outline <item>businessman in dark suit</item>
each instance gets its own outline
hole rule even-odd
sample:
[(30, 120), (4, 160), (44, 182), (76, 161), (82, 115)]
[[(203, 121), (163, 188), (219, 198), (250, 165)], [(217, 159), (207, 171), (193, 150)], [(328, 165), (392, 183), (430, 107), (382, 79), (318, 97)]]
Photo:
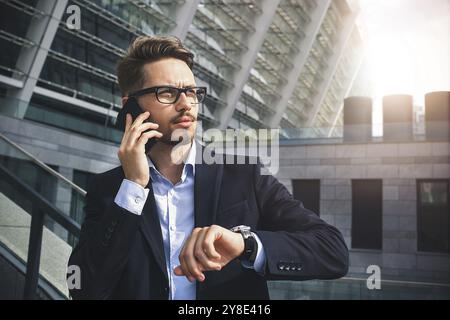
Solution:
[[(175, 37), (139, 37), (132, 44), (127, 54), (118, 64), (118, 79), (123, 95), (123, 105), (135, 98), (143, 113), (134, 119), (127, 114), (123, 138), (118, 153), (121, 166), (93, 177), (88, 187), (85, 217), (79, 243), (72, 253), (68, 265), (77, 265), (81, 272), (81, 288), (69, 291), (74, 299), (268, 299), (267, 280), (287, 280), (332, 279), (344, 276), (348, 268), (348, 250), (339, 231), (302, 206), (301, 202), (294, 200), (285, 187), (270, 175), (261, 174), (261, 164), (207, 164), (200, 161), (205, 149), (194, 139), (199, 105), (206, 94), (205, 89), (197, 87), (192, 71), (193, 55)], [(189, 138), (189, 143), (179, 144), (172, 134), (178, 129), (184, 130)], [(145, 146), (150, 139), (154, 145), (147, 153)]]

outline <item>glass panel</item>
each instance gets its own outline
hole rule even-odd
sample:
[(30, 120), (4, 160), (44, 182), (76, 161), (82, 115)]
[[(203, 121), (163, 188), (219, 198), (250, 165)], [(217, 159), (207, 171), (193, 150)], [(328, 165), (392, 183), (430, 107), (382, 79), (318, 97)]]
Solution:
[[(3, 178), (0, 181), (0, 245), (16, 256), (20, 261), (27, 262), (29, 237), (30, 233), (31, 217), (29, 213), (33, 209), (33, 205), (31, 201), (21, 194), (10, 184)], [(16, 292), (13, 299), (21, 299), (23, 294), (22, 292)]]
[[(71, 114), (48, 107), (42, 104), (26, 103), (17, 99), (5, 98), (0, 98), (0, 102), (3, 107), (0, 111), (0, 114), (3, 114), (7, 116), (19, 117), (24, 114), (25, 115), (25, 119), (47, 124), (70, 131), (79, 133), (115, 143), (120, 143), (123, 133), (113, 127), (113, 125), (108, 121), (104, 125), (85, 119), (89, 117), (87, 112), (77, 115)], [(80, 109), (78, 111), (82, 112), (84, 110)], [(13, 112), (12, 115), (9, 111)]]
[(444, 180), (439, 181), (419, 181), (418, 184), (419, 197), (418, 218), (418, 250), (429, 252), (450, 252), (450, 224), (448, 202), (448, 181)]
[[(42, 243), (39, 270), (40, 277), (44, 279), (67, 298), (69, 295), (66, 278), (68, 261), (73, 247), (70, 243), (68, 243), (58, 235), (62, 232), (68, 233), (63, 227), (51, 219), (52, 229), (44, 227), (42, 238)], [(74, 239), (73, 242), (78, 242), (78, 238), (72, 235), (69, 235)]]
[[(8, 142), (7, 137), (0, 137), (0, 163), (7, 173), (2, 175), (0, 182), (0, 244), (25, 263), (27, 261), (30, 229), (32, 217), (38, 210), (37, 203), (31, 193), (27, 193), (6, 177), (11, 175), (51, 204), (60, 213), (67, 215), (72, 211), (70, 198), (72, 189), (84, 199), (84, 192), (76, 188), (61, 178), (54, 172), (47, 171), (30, 156)], [(40, 276), (58, 291), (67, 297), (68, 292), (65, 280), (66, 269), (68, 258), (72, 249), (71, 244), (66, 243), (69, 233), (65, 228), (57, 223), (49, 216), (50, 212), (43, 211), (45, 215), (40, 264)], [(76, 239), (72, 236), (72, 242), (76, 243)], [(82, 199), (77, 202), (82, 204)], [(20, 291), (19, 295), (24, 294)]]
[[(84, 219), (84, 207), (86, 203), (86, 198), (74, 190), (72, 188), (71, 194), (70, 215), (72, 219), (73, 219), (81, 225)], [(87, 190), (89, 181), (89, 179), (95, 174), (91, 173), (77, 170), (73, 170), (73, 182), (85, 190)], [(68, 243), (73, 246), (77, 245), (78, 238), (70, 234), (68, 238)]]
[[(24, 184), (42, 197), (60, 211), (69, 216), (72, 208), (68, 205), (71, 190), (75, 190), (80, 196), (84, 197), (84, 191), (76, 189), (66, 181), (60, 178), (55, 174), (47, 171), (36, 163), (26, 154), (15, 148), (3, 139), (0, 139), (0, 164), (7, 170)], [(19, 206), (26, 212), (31, 214), (34, 205), (29, 201), (29, 196), (10, 188), (5, 191), (11, 190), (6, 195), (13, 199), (15, 204)], [(52, 222), (48, 218), (46, 223), (52, 229)], [(63, 196), (65, 192), (67, 196)]]
[(340, 300), (344, 299), (359, 300), (389, 300), (393, 299), (397, 300), (406, 299), (450, 299), (450, 285), (414, 282), (398, 281), (387, 281), (381, 280), (381, 290), (369, 290), (367, 286), (367, 279), (347, 278), (343, 278), (335, 281), (314, 280), (297, 282), (291, 281), (269, 281), (268, 283), (270, 298), (276, 300), (291, 300), (295, 299), (306, 300)]
[(423, 205), (435, 205), (437, 206), (442, 205), (446, 205), (448, 200), (448, 186), (447, 182), (422, 182), (420, 185), (420, 200)]

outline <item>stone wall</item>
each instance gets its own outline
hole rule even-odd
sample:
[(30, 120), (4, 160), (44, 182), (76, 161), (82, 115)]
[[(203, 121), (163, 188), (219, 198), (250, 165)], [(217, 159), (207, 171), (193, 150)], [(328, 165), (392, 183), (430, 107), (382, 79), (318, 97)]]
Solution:
[(417, 179), (450, 179), (450, 142), (413, 142), (407, 143), (336, 144), (322, 145), (292, 145), (280, 146), (280, 169), (276, 177), (292, 192), (292, 179), (321, 179), (320, 214), (324, 220), (340, 229), (344, 236), (347, 245), (351, 248), (352, 208), (352, 196), (351, 183), (352, 179), (383, 179), (383, 213), (382, 250), (371, 250), (351, 249), (351, 263), (349, 276), (366, 276), (366, 267), (373, 264), (380, 266), (384, 278), (414, 281), (429, 281), (450, 283), (450, 254), (427, 253), (417, 252)]

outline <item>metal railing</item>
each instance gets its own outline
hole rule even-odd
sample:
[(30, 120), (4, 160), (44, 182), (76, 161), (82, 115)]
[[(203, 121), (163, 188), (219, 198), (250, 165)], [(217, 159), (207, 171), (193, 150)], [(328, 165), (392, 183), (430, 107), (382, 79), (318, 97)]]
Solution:
[[(45, 217), (48, 216), (73, 236), (79, 237), (81, 228), (80, 224), (60, 209), (48, 199), (47, 199), (37, 190), (32, 187), (1, 163), (0, 164), (0, 173), (1, 181), (7, 183), (16, 192), (32, 203), (31, 212), (27, 212), (31, 215), (31, 221), (28, 245), (26, 267), (25, 280), (23, 296), (24, 299), (35, 299), (38, 287), (42, 243)], [(32, 163), (42, 169), (52, 177), (62, 182), (68, 186), (79, 195), (85, 197), (86, 191), (81, 188), (51, 168), (8, 138), (0, 133), (0, 141), (4, 142), (11, 147), (14, 152), (26, 157), (27, 161)]]
[(78, 193), (83, 196), (87, 195), (86, 194), (86, 191), (59, 173), (48, 166), (30, 153), (14, 142), (5, 136), (4, 134), (0, 133), (0, 139), (1, 139), (10, 145), (17, 150), (24, 154), (34, 163), (49, 173), (57, 178), (62, 180), (68, 184)]
[(26, 184), (14, 175), (6, 168), (0, 164), (0, 176), (11, 185), (19, 192), (27, 197), (34, 204), (31, 216), (31, 222), (28, 249), (28, 255), (26, 263), (26, 268), (25, 283), (23, 297), (25, 299), (34, 299), (37, 291), (41, 250), (42, 246), (42, 237), (44, 225), (44, 218), (47, 215), (72, 234), (78, 237), (81, 229), (80, 225), (52, 204), (41, 195)]

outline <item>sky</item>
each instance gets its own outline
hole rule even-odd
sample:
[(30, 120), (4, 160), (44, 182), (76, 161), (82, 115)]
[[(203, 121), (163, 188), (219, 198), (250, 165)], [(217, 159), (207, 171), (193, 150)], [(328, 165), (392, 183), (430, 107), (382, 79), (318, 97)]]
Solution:
[(365, 41), (369, 71), (373, 85), (374, 105), (381, 101), (381, 97), (388, 94), (410, 94), (414, 96), (414, 104), (423, 106), (425, 93), (432, 91), (450, 91), (450, 0), (359, 0), (361, 11), (358, 23)]

